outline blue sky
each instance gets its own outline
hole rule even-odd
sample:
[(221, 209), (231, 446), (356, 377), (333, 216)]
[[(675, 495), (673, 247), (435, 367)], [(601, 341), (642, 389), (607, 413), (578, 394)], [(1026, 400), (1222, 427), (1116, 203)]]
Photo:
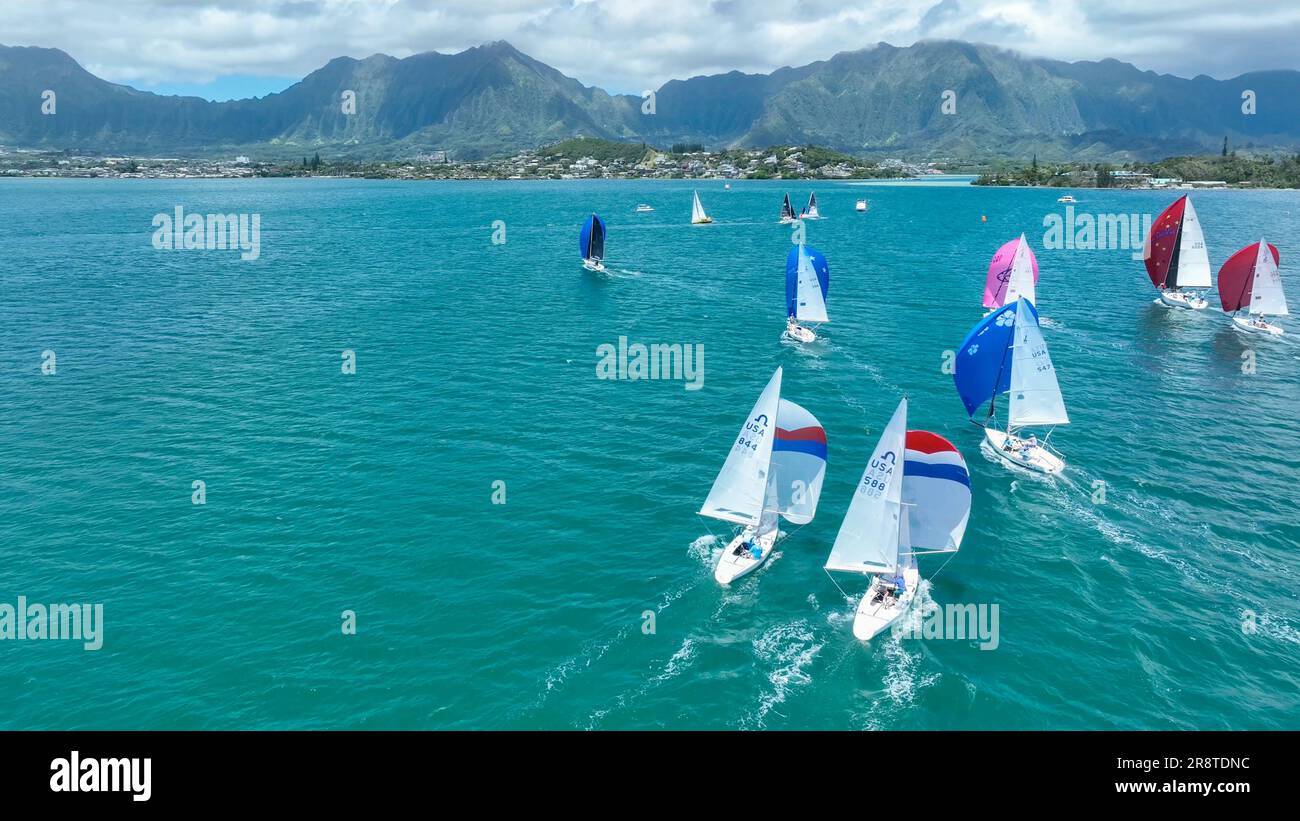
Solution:
[(632, 0), (164, 0), (5, 0), (1, 38), (6, 44), (60, 47), (96, 75), (143, 89), (223, 99), (278, 91), (337, 56), (365, 57), (377, 52), (402, 57), (424, 51), (454, 52), (500, 38), (588, 85), (634, 94), (672, 79), (733, 70), (767, 72), (785, 65), (800, 65), (885, 41), (901, 47), (929, 37), (1001, 44), (1029, 55), (1068, 60), (1117, 58), (1147, 69), (1189, 76), (1202, 73), (1224, 79), (1252, 70), (1300, 67), (1300, 0), (1180, 0), (1176, 5), (1128, 0)]

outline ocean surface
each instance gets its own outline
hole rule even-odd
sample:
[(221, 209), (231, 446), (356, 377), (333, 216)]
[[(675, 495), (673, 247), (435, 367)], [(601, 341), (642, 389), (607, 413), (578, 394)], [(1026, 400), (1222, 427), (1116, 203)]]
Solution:
[[(0, 603), (102, 603), (103, 648), (88, 652), (79, 641), (0, 640), (0, 728), (191, 728), (1300, 729), (1300, 319), (1282, 339), (1244, 338), (1217, 308), (1197, 313), (1164, 310), (1132, 249), (1044, 249), (1044, 218), (1065, 213), (1052, 190), (798, 182), (528, 182), (0, 180)], [(960, 639), (854, 641), (850, 627), (860, 584), (841, 576), (844, 596), (821, 569), (857, 479), (901, 394), (910, 396), (910, 424), (951, 438), (972, 472), (973, 511), (960, 554), (922, 558), (925, 600), (999, 606), (997, 649)], [(1039, 308), (1072, 423), (1052, 434), (1069, 467), (1055, 480), (1015, 474), (982, 450), (943, 364), (981, 314), (983, 281), (991, 253), (1023, 230), (1040, 259)], [(744, 418), (777, 364), (785, 366), (784, 395), (816, 413), (829, 434), (829, 467), (816, 521), (791, 531), (766, 567), (727, 590), (712, 582), (711, 565), (727, 527), (695, 515)], [(1293, 304), (1300, 299), (1300, 192), (1194, 192), (1213, 267), (1262, 235), (1278, 245)], [(807, 224), (807, 240), (830, 260), (829, 324), (810, 348), (780, 345), (790, 228), (776, 223), (783, 190), (800, 206), (815, 188), (825, 220)], [(259, 215), (260, 258), (244, 262), (235, 250), (155, 250), (153, 217), (185, 211)], [(704, 345), (704, 382), (598, 380), (598, 346), (631, 342)], [(1157, 215), (1177, 193), (1083, 190), (1076, 213)], [(608, 221), (607, 276), (579, 269), (577, 228), (591, 210)], [(717, 223), (688, 226), (692, 187)], [(355, 613), (356, 635), (344, 634), (344, 611)]]

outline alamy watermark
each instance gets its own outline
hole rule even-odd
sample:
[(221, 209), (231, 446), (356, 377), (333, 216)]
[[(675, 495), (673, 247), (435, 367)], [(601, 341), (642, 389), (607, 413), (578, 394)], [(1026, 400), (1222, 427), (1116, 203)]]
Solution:
[(1042, 219), (1045, 230), (1042, 243), (1044, 249), (1055, 250), (1132, 250), (1132, 259), (1141, 260), (1145, 257), (1145, 239), (1150, 231), (1153, 219), (1151, 214), (1109, 214), (1077, 213), (1073, 205), (1067, 205), (1063, 214), (1049, 213)]
[(999, 645), (999, 604), (946, 604), (941, 606), (933, 602), (927, 602), (920, 607), (920, 618), (902, 618), (895, 622), (891, 629), (892, 635), (898, 639), (950, 640), (979, 641), (979, 650), (995, 650)]
[(101, 649), (103, 642), (103, 604), (54, 603), (47, 605), (40, 603), (28, 603), (26, 596), (19, 595), (16, 605), (5, 602), (0, 603), (0, 640), (67, 640), (82, 641), (85, 651), (95, 651)]
[(247, 261), (257, 260), (260, 255), (260, 213), (220, 214), (185, 214), (183, 206), (177, 205), (172, 215), (162, 211), (153, 217), (152, 224), (155, 229), (152, 238), (153, 248), (160, 250), (241, 250), (240, 259)]
[(649, 344), (629, 343), (627, 336), (619, 336), (617, 345), (604, 343), (596, 347), (596, 355), (600, 358), (595, 370), (598, 380), (677, 380), (686, 382), (685, 389), (689, 391), (702, 389), (704, 382), (704, 345), (700, 343)]

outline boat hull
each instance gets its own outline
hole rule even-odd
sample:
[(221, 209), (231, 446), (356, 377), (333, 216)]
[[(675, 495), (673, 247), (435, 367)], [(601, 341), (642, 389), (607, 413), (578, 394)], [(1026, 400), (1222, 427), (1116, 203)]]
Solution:
[(713, 222), (712, 218), (705, 217), (707, 218), (692, 220), (692, 225), (705, 225), (710, 224)]
[(1168, 307), (1196, 310), (1203, 310), (1208, 306), (1208, 302), (1200, 297), (1192, 297), (1180, 291), (1162, 291), (1161, 291), (1156, 301)]
[(903, 569), (904, 592), (901, 596), (885, 598), (881, 594), (888, 581), (882, 576), (874, 576), (870, 586), (859, 602), (853, 622), (853, 633), (855, 638), (861, 641), (869, 641), (887, 629), (908, 611), (914, 602), (920, 579), (918, 570), (914, 565)]
[[(754, 530), (745, 527), (726, 547), (715, 564), (714, 577), (719, 584), (725, 586), (751, 573), (763, 564), (771, 556), (777, 537), (775, 529), (754, 540), (753, 536)], [(755, 556), (752, 550), (737, 550), (747, 541), (759, 548), (759, 555)]]
[(1263, 327), (1255, 326), (1247, 319), (1235, 315), (1232, 320), (1234, 326), (1238, 331), (1250, 334), (1270, 336), (1280, 336), (1284, 334), (1284, 330), (1281, 327), (1265, 322)]
[(586, 270), (596, 272), (605, 272), (606, 269), (602, 262), (598, 261), (598, 260), (584, 259), (581, 266)]
[(1060, 473), (1066, 467), (1063, 460), (1043, 447), (1039, 446), (1032, 448), (1027, 453), (1016, 447), (1017, 443), (1022, 443), (1026, 440), (994, 428), (985, 428), (985, 438), (992, 450), (1007, 463), (1017, 467), (1048, 475)]
[(817, 335), (812, 329), (799, 325), (792, 326), (788, 325), (782, 335), (783, 340), (807, 344), (816, 341)]

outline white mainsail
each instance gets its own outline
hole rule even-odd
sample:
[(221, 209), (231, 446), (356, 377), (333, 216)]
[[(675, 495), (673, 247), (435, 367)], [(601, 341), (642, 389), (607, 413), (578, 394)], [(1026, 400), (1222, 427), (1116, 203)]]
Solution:
[(1013, 302), (1017, 299), (1022, 297), (1032, 304), (1036, 304), (1036, 287), (1034, 277), (1033, 265), (1030, 256), (1030, 250), (1024, 234), (1022, 233), (1014, 255), (1004, 302)]
[(798, 264), (796, 282), (797, 289), (796, 310), (796, 319), (800, 321), (815, 322), (829, 322), (825, 302), (816, 271), (802, 243), (798, 250)]
[(1069, 422), (1056, 376), (1041, 330), (1028, 304), (1023, 300), (1017, 303), (1015, 323), (1008, 421), (1009, 427), (1065, 424)]
[(1249, 313), (1256, 315), (1267, 315), (1280, 316), (1289, 314), (1278, 268), (1266, 241), (1261, 239), (1254, 269), (1254, 275)]
[(708, 220), (707, 215), (703, 208), (697, 192), (693, 192), (692, 219), (692, 223), (697, 224), (702, 223)]
[(806, 216), (815, 219), (819, 218), (819, 212), (814, 192), (810, 194), (810, 198), (806, 210)]
[(1185, 204), (1181, 230), (1178, 255), (1178, 268), (1175, 278), (1177, 288), (1207, 288), (1211, 286), (1211, 271), (1202, 228), (1189, 196)]
[(779, 405), (782, 371), (779, 366), (763, 391), (738, 435), (701, 509), (699, 514), (731, 522), (751, 526), (759, 524), (766, 504), (771, 457)]
[(895, 572), (898, 564), (902, 507), (901, 498), (906, 441), (907, 401), (905, 397), (900, 403), (878, 443), (858, 485), (826, 563), (825, 569), (868, 574)]

